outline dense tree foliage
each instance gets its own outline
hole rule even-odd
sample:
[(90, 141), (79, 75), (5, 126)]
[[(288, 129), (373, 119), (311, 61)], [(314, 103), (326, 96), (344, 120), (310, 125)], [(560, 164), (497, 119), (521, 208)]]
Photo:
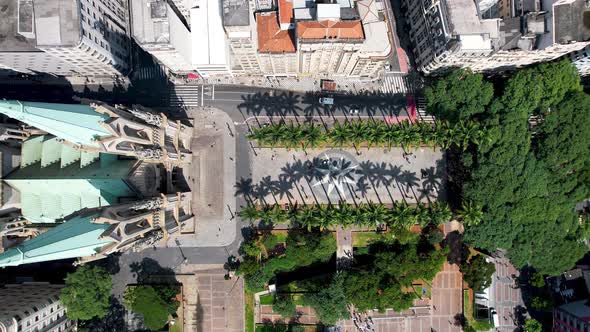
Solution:
[(318, 292), (305, 293), (303, 297), (304, 303), (314, 309), (319, 320), (324, 324), (331, 325), (342, 319), (346, 319), (350, 318), (350, 313), (346, 296), (344, 292), (344, 287), (345, 275), (340, 273), (334, 276), (326, 287), (322, 287)]
[(348, 226), (360, 226), (377, 227), (381, 225), (396, 227), (408, 228), (416, 224), (423, 226), (444, 224), (450, 220), (452, 216), (451, 210), (445, 203), (437, 202), (428, 206), (422, 205), (411, 206), (400, 201), (389, 208), (382, 204), (375, 203), (354, 205), (344, 204), (323, 206), (319, 205), (294, 206), (287, 210), (282, 209), (279, 205), (270, 205), (258, 210), (253, 204), (245, 207), (238, 213), (242, 217), (251, 220), (261, 220), (279, 223), (289, 221), (299, 226), (311, 230), (314, 226), (322, 229), (339, 225)]
[(446, 77), (436, 81), (433, 85), (425, 88), (425, 95), (427, 102), (427, 111), (431, 114), (455, 122), (459, 120), (466, 120), (473, 116), (484, 112), (492, 100), (494, 92), (492, 84), (484, 80), (483, 75), (479, 74), (474, 74), (466, 69), (460, 69), (453, 72)]
[(297, 313), (296, 309), (296, 305), (290, 295), (278, 295), (274, 297), (273, 306), (273, 312), (278, 314), (287, 319), (295, 317)]
[(237, 272), (246, 276), (247, 286), (254, 291), (260, 289), (274, 277), (276, 273), (283, 272), (287, 272), (316, 263), (327, 262), (334, 254), (336, 250), (336, 241), (334, 237), (331, 233), (324, 233), (316, 234), (301, 232), (290, 232), (287, 238), (287, 245), (285, 253), (277, 257), (271, 257), (258, 263), (254, 257), (246, 257), (245, 261), (241, 263)]
[(345, 294), (349, 302), (353, 304), (358, 311), (365, 311), (371, 309), (385, 310), (387, 308), (392, 308), (397, 311), (405, 310), (411, 306), (416, 295), (413, 291), (408, 291), (415, 280), (431, 281), (439, 270), (446, 259), (446, 250), (433, 250), (430, 246), (427, 250), (416, 242), (403, 245), (397, 242), (390, 245), (378, 247), (370, 264), (359, 268), (348, 273), (344, 283)]
[(155, 331), (161, 330), (168, 322), (169, 315), (174, 314), (180, 304), (174, 299), (179, 290), (177, 286), (157, 286), (141, 285), (139, 286), (129, 286), (126, 290), (124, 296), (124, 303), (126, 308), (142, 315), (144, 319), (144, 325), (149, 329)]
[(467, 262), (463, 262), (460, 267), (464, 279), (474, 291), (481, 291), (487, 288), (491, 285), (491, 277), (495, 271), (495, 267), (493, 263), (488, 263), (483, 255), (476, 255), (472, 257)]
[(105, 269), (98, 267), (87, 265), (78, 267), (74, 273), (69, 273), (65, 280), (65, 286), (62, 290), (60, 296), (60, 300), (67, 309), (67, 317), (73, 320), (88, 320), (95, 317), (102, 318), (107, 314), (109, 307), (109, 301), (112, 285), (112, 279)]
[[(542, 274), (557, 274), (569, 268), (582, 256), (586, 249), (580, 242), (581, 232), (574, 206), (582, 199), (590, 196), (588, 185), (589, 164), (588, 158), (590, 123), (590, 98), (582, 92), (575, 68), (567, 61), (561, 61), (518, 71), (515, 75), (506, 81), (502, 91), (496, 91), (496, 96), (483, 112), (464, 120), (477, 121), (486, 131), (490, 140), (487, 144), (472, 146), (463, 154), (462, 163), (468, 171), (464, 178), (452, 180), (461, 182), (463, 200), (482, 208), (483, 214), (479, 223), (466, 225), (465, 239), (471, 245), (492, 251), (498, 248), (506, 249), (511, 260), (518, 268), (529, 264)], [(538, 124), (529, 129), (529, 116), (538, 115)], [(431, 94), (429, 98), (441, 98), (439, 94)], [(429, 100), (429, 104), (437, 104), (438, 100)], [(449, 80), (458, 79), (450, 75)], [(448, 91), (452, 95), (459, 92)]]
[(538, 321), (534, 319), (527, 319), (525, 322), (524, 326), (523, 328), (524, 332), (541, 332), (543, 331), (542, 324)]

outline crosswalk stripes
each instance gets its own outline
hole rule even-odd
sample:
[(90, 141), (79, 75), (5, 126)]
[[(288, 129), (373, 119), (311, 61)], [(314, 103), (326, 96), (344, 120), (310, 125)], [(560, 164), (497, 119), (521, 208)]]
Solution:
[(192, 107), (201, 106), (200, 102), (201, 94), (201, 85), (174, 85), (169, 87), (165, 102), (168, 105), (174, 107)]
[(381, 91), (385, 93), (390, 93), (394, 94), (399, 93), (405, 94), (406, 93), (415, 93), (416, 87), (409, 80), (407, 76), (403, 76), (393, 75), (390, 76), (386, 75), (383, 80), (383, 85)]
[(166, 73), (165, 71), (161, 66), (157, 65), (152, 65), (154, 66), (144, 67), (140, 68), (136, 70), (136, 75), (137, 79), (142, 80), (146, 80), (166, 77)]
[(426, 102), (424, 98), (423, 97), (419, 97), (416, 103), (417, 107), (418, 119), (419, 119), (424, 122), (433, 123), (435, 122), (435, 117), (426, 113)]

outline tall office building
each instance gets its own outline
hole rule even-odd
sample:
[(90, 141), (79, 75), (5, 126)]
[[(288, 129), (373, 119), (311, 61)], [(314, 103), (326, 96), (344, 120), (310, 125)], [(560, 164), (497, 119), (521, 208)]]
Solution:
[(106, 76), (119, 75), (126, 72), (130, 67), (127, 4), (120, 0), (1, 0), (9, 10), (8, 19), (2, 22), (2, 32), (8, 32), (7, 38), (1, 42), (5, 45), (0, 49), (0, 67), (21, 72), (44, 72), (59, 75)]
[(75, 323), (66, 317), (66, 310), (59, 300), (60, 291), (63, 286), (46, 283), (25, 283), (21, 284), (7, 285), (0, 289), (0, 302), (2, 305), (0, 308), (0, 332), (32, 332), (36, 331), (51, 332), (75, 331)]
[(130, 0), (131, 8), (132, 33), (133, 37), (142, 48), (153, 56), (165, 66), (175, 73), (192, 72), (192, 49), (190, 41), (191, 37), (191, 33), (183, 15), (179, 15), (178, 11), (165, 0)]
[(418, 68), (426, 73), (433, 73), (453, 67), (466, 67), (476, 71), (498, 71), (512, 69), (540, 62), (553, 60), (583, 49), (589, 44), (590, 30), (584, 23), (584, 18), (589, 9), (586, 0), (567, 0), (545, 1), (535, 0), (525, 1), (505, 0), (487, 3), (485, 14), (473, 0), (403, 0), (402, 3), (410, 29), (409, 33), (413, 46), (413, 51)]

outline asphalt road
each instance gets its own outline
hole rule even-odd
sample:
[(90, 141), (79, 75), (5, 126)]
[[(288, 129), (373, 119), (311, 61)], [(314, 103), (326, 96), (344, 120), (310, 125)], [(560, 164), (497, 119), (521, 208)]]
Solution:
[[(186, 95), (181, 97), (193, 104), (186, 106), (212, 106), (220, 109), (229, 115), (236, 126), (236, 154), (237, 168), (236, 179), (249, 178), (251, 171), (250, 153), (255, 153), (246, 138), (248, 130), (247, 120), (258, 117), (310, 119), (316, 117), (326, 117), (342, 119), (364, 117), (403, 117), (407, 115), (407, 101), (405, 95), (362, 94), (356, 95), (320, 94), (312, 93), (302, 94), (290, 91), (265, 89), (252, 87), (222, 86), (198, 86), (194, 90), (181, 91)], [(63, 79), (49, 77), (42, 81), (36, 81), (20, 79), (0, 79), (0, 98), (61, 103), (75, 103), (79, 97), (100, 100), (113, 103), (141, 104), (169, 109), (172, 113), (180, 109), (166, 103), (170, 93), (178, 93), (166, 82), (159, 80), (138, 82), (126, 88), (116, 84), (94, 85), (90, 82), (88, 84), (73, 86)], [(237, 237), (231, 245), (224, 247), (198, 248), (167, 248), (151, 250), (140, 253), (125, 253), (120, 260), (126, 263), (140, 260), (148, 256), (158, 262), (163, 266), (172, 267), (186, 258), (192, 263), (201, 264), (224, 264), (231, 255), (238, 256), (238, 250), (242, 239), (241, 235), (247, 225), (237, 217), (234, 221), (237, 229)], [(323, 105), (318, 101), (321, 96), (330, 96), (334, 98), (334, 105)], [(124, 268), (121, 273), (128, 275), (122, 279), (128, 279), (130, 271)], [(242, 198), (238, 198), (237, 206), (246, 205)]]

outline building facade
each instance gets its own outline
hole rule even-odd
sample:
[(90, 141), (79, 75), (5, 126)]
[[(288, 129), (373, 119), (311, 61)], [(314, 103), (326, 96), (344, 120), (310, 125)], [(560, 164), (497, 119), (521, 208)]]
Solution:
[(20, 146), (19, 165), (4, 176), (1, 182), (3, 211), (9, 207), (19, 215), (0, 221), (0, 236), (5, 246), (0, 257), (0, 267), (63, 259), (78, 258), (79, 263), (103, 258), (112, 253), (151, 245), (160, 240), (168, 240), (168, 234), (190, 233), (195, 231), (190, 191), (182, 168), (191, 162), (190, 142), (192, 137), (191, 124), (177, 120), (173, 121), (165, 116), (138, 106), (131, 108), (101, 104), (81, 105), (1, 101), (0, 112), (23, 123), (21, 133), (25, 137)]
[(260, 66), (257, 54), (256, 46), (257, 42), (256, 37), (256, 22), (253, 20), (254, 16), (255, 6), (253, 1), (245, 0), (223, 0), (222, 4), (223, 8), (223, 24), (229, 45), (231, 68), (231, 72), (238, 75), (260, 73)]
[(139, 45), (161, 63), (175, 73), (184, 73), (192, 71), (192, 49), (189, 42), (191, 37), (189, 28), (186, 21), (168, 2), (161, 0), (132, 0), (130, 3), (131, 9), (132, 33), (133, 37)]
[(0, 332), (32, 332), (36, 331), (53, 332), (75, 331), (75, 323), (66, 317), (66, 309), (60, 302), (59, 297), (62, 286), (45, 283), (25, 283), (21, 284), (7, 285), (0, 289), (0, 303), (2, 303), (0, 310)]
[(51, 0), (18, 0), (6, 5), (12, 9), (9, 19), (3, 23), (3, 31), (8, 32), (8, 40), (4, 41), (7, 45), (0, 50), (0, 67), (26, 73), (43, 72), (57, 75), (112, 76), (126, 73), (130, 66), (129, 59), (128, 16), (126, 3), (120, 0), (84, 0), (72, 1), (60, 0), (56, 2)]
[[(585, 13), (588, 9), (585, 0), (532, 1), (520, 2), (505, 0), (498, 2), (496, 10), (487, 10), (485, 19), (475, 2), (470, 0), (404, 0), (402, 4), (410, 29), (409, 35), (411, 40), (416, 63), (420, 70), (427, 74), (439, 72), (454, 67), (464, 67), (483, 72), (508, 70), (536, 63), (553, 60), (583, 49), (589, 44), (590, 31), (583, 23)], [(489, 13), (496, 13), (492, 17)]]
[(391, 53), (392, 48), (389, 36), (388, 26), (384, 20), (382, 3), (371, 0), (364, 0), (352, 2), (342, 1), (338, 3), (318, 3), (296, 0), (279, 0), (278, 11), (258, 13), (256, 17), (257, 25), (258, 57), (262, 74), (269, 76), (292, 76), (321, 78), (326, 77), (364, 77), (373, 78), (379, 75)]
[(553, 332), (586, 332), (590, 330), (590, 305), (589, 300), (585, 299), (565, 304), (554, 309), (553, 314)]

